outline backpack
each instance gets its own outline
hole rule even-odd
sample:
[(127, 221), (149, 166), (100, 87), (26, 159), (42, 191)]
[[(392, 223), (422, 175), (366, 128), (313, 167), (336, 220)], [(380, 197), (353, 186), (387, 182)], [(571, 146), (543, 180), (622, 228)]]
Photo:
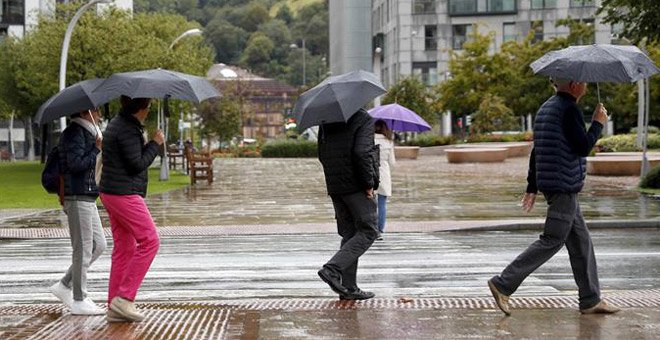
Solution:
[(44, 168), (42, 172), (41, 180), (43, 188), (49, 193), (54, 194), (59, 194), (60, 190), (60, 181), (61, 173), (60, 175), (59, 156), (59, 150), (56, 145), (48, 154), (46, 163)]

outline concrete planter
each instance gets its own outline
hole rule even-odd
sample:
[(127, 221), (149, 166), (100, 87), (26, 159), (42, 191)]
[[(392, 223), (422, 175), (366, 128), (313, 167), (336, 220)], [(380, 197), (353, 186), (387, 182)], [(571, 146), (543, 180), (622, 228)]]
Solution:
[(478, 163), (483, 162), (503, 162), (507, 157), (507, 148), (456, 148), (454, 149), (446, 149), (445, 152), (449, 163), (470, 163), (474, 162)]
[(420, 147), (418, 146), (395, 146), (394, 150), (396, 159), (417, 159), (419, 154)]

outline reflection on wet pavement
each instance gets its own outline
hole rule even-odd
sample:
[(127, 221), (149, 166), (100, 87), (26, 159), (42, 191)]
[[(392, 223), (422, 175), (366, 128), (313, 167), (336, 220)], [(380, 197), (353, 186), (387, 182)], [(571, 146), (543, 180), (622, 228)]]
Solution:
[[(316, 159), (247, 159), (225, 158), (215, 160), (216, 180), (211, 186), (203, 183), (190, 188), (148, 197), (148, 204), (157, 225), (213, 225), (331, 223), (334, 216), (331, 203), (326, 194), (321, 165)], [(426, 156), (415, 160), (400, 160), (393, 171), (393, 194), (388, 203), (388, 216), (390, 220), (409, 221), (495, 219), (543, 217), (545, 205), (541, 200), (531, 215), (522, 213), (517, 203), (526, 186), (527, 158), (512, 158), (503, 163), (489, 164), (448, 164), (443, 156)], [(642, 195), (632, 190), (637, 184), (637, 177), (600, 177), (590, 176), (580, 197), (583, 213), (587, 219), (649, 219), (660, 217), (660, 200)], [(64, 214), (58, 211), (51, 211), (26, 218), (9, 220), (1, 224), (7, 227), (50, 227), (67, 226)], [(107, 227), (107, 217), (102, 209), (101, 213)]]

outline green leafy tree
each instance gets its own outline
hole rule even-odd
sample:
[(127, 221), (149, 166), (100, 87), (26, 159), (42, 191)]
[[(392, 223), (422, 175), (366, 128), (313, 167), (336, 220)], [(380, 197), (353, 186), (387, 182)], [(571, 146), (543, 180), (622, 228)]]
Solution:
[(231, 96), (224, 96), (217, 100), (210, 101), (201, 105), (200, 114), (202, 121), (202, 134), (214, 137), (223, 142), (228, 142), (234, 137), (241, 134), (241, 105)]
[(272, 52), (272, 58), (281, 61), (285, 59), (290, 50), (291, 38), (291, 34), (289, 29), (284, 21), (277, 19), (268, 21), (259, 26), (258, 32), (260, 32), (267, 36), (274, 44), (274, 48)]
[(226, 20), (216, 17), (207, 26), (204, 31), (207, 40), (215, 47), (216, 53), (216, 61), (228, 64), (233, 64), (238, 63), (241, 54), (246, 45), (249, 35), (245, 30), (232, 24)]
[(431, 124), (435, 122), (436, 118), (430, 106), (430, 94), (425, 84), (416, 76), (411, 76), (400, 79), (396, 84), (389, 88), (387, 94), (383, 97), (382, 102), (384, 104), (397, 103), (413, 111), (425, 120)]
[(278, 10), (276, 15), (275, 18), (284, 21), (287, 25), (291, 23), (294, 19), (293, 14), (290, 8), (285, 2)]
[(329, 39), (328, 9), (326, 1), (322, 2), (314, 2), (302, 8), (296, 15), (292, 30), (292, 38), (298, 40), (305, 39), (306, 43), (306, 47), (313, 55), (328, 55)]
[(263, 71), (265, 68), (264, 64), (267, 64), (270, 60), (270, 56), (274, 49), (274, 45), (273, 41), (261, 32), (257, 32), (252, 34), (248, 42), (246, 47), (241, 56), (241, 63), (244, 67), (253, 68), (258, 71)]
[(513, 110), (509, 109), (502, 98), (492, 94), (487, 94), (480, 103), (478, 111), (473, 116), (471, 130), (478, 134), (482, 134), (497, 131), (517, 130), (518, 126), (517, 121), (513, 114)]
[(240, 27), (244, 29), (249, 32), (255, 32), (260, 25), (270, 20), (270, 16), (268, 11), (264, 5), (256, 1), (253, 1), (243, 8), (241, 12)]
[(638, 43), (646, 39), (650, 42), (660, 42), (660, 31), (659, 27), (660, 21), (660, 1), (654, 0), (603, 0), (600, 7), (597, 12), (598, 15), (606, 14), (603, 22), (615, 25), (622, 25), (622, 37), (628, 38), (633, 42)]

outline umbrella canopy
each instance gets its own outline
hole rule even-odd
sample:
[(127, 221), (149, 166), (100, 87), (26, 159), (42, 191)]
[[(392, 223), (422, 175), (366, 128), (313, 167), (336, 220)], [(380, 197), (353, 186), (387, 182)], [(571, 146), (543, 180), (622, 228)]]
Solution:
[(394, 103), (395, 104), (382, 105), (369, 110), (368, 113), (375, 119), (382, 119), (393, 131), (408, 132), (422, 132), (431, 130), (430, 125), (423, 119), (413, 111), (401, 105)]
[(35, 121), (40, 124), (45, 124), (61, 117), (96, 108), (102, 104), (92, 93), (95, 88), (102, 83), (105, 79), (96, 78), (79, 82), (66, 88), (49, 98), (38, 110), (35, 116)]
[(122, 95), (132, 98), (170, 98), (184, 100), (198, 103), (209, 98), (221, 96), (209, 81), (204, 78), (188, 74), (162, 69), (153, 69), (147, 70), (114, 74), (108, 78), (93, 91), (93, 95), (97, 97), (103, 102), (107, 102)]
[(652, 76), (660, 71), (646, 55), (636, 46), (624, 46), (604, 44), (573, 46), (563, 49), (549, 52), (529, 65), (535, 73), (558, 78), (582, 82), (634, 82)]
[(299, 131), (303, 131), (312, 126), (325, 123), (342, 122), (346, 121), (369, 101), (386, 92), (376, 75), (370, 72), (359, 70), (327, 78), (316, 86), (300, 95), (294, 107), (293, 111), (297, 121)]

